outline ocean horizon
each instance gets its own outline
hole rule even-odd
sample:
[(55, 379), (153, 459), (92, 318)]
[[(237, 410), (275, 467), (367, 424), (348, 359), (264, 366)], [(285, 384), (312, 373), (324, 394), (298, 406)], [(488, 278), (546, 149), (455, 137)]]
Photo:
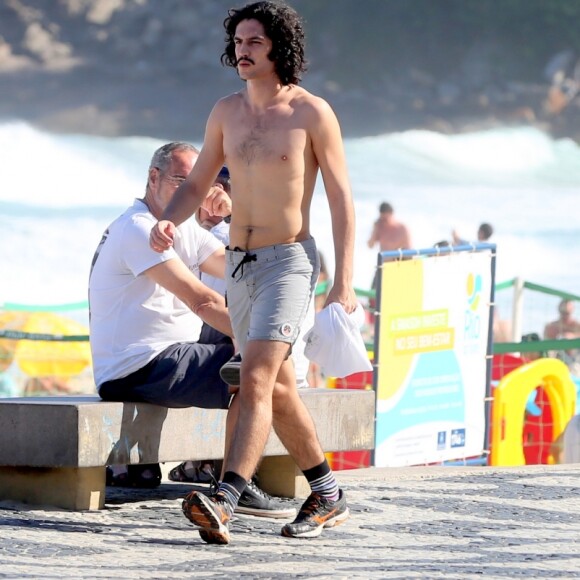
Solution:
[[(397, 218), (409, 227), (415, 248), (428, 248), (440, 240), (449, 239), (454, 228), (466, 239), (474, 241), (479, 223), (490, 222), (495, 231), (490, 241), (497, 244), (497, 282), (519, 277), (531, 282), (580, 295), (580, 212), (576, 209), (580, 180), (580, 147), (570, 139), (555, 140), (535, 128), (504, 128), (450, 136), (420, 130), (344, 140), (357, 220), (354, 281), (355, 287), (369, 290), (377, 260), (377, 249), (370, 250), (366, 244), (381, 201), (391, 202)], [(0, 122), (0, 143), (3, 153), (3, 184), (0, 190), (0, 221), (4, 242), (0, 250), (0, 303), (11, 302), (39, 305), (52, 305), (86, 300), (90, 260), (105, 228), (137, 197), (143, 197), (149, 159), (163, 141), (149, 137), (105, 137), (51, 134), (18, 120)], [(318, 180), (312, 205), (311, 230), (332, 274), (335, 267), (330, 214), (321, 179)]]

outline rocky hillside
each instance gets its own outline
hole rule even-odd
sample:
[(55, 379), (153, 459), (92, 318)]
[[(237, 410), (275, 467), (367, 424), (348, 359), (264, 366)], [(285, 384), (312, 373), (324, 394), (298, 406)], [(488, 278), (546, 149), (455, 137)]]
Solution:
[[(216, 99), (241, 87), (234, 70), (222, 67), (219, 60), (223, 47), (223, 21), (232, 0), (2, 0), (0, 10), (0, 119), (21, 118), (53, 131), (119, 135), (138, 134), (167, 138), (202, 139), (206, 117)], [(295, 0), (291, 2), (306, 19), (310, 67), (303, 86), (327, 98), (338, 113), (346, 135), (363, 135), (421, 127), (452, 132), (503, 124), (536, 124), (556, 135), (580, 136), (577, 101), (559, 94), (560, 101), (545, 109), (551, 80), (543, 68), (564, 46), (542, 46), (531, 60), (513, 46), (520, 41), (508, 32), (501, 36), (489, 25), (485, 34), (473, 36), (468, 28), (479, 25), (457, 0), (438, 3), (367, 0), (362, 4), (353, 0)], [(479, 5), (513, 6), (519, 0), (480, 0)], [(450, 17), (441, 18), (441, 5), (447, 6)], [(419, 9), (416, 14), (409, 11), (410, 4)]]

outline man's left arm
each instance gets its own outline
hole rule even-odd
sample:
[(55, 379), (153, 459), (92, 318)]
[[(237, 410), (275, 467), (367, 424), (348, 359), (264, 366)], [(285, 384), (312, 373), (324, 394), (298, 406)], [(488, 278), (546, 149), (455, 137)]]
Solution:
[(223, 297), (218, 293), (208, 287), (191, 272), (178, 256), (165, 262), (156, 265), (146, 270), (144, 274), (173, 294), (205, 322), (214, 328), (233, 338), (233, 333), (228, 311)]
[(335, 256), (335, 272), (333, 286), (328, 295), (325, 306), (333, 302), (340, 302), (348, 313), (356, 309), (357, 301), (352, 284), (355, 229), (355, 219), (353, 203), (340, 127), (336, 116), (328, 104), (320, 98), (315, 105), (315, 119), (311, 132), (313, 150), (320, 168), (330, 208), (332, 224)]

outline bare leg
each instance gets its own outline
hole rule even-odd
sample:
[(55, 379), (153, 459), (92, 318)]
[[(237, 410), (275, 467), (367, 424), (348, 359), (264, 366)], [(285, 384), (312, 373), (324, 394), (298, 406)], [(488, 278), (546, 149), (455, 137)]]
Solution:
[(287, 355), (289, 346), (285, 343), (270, 341), (250, 341), (246, 346), (242, 361), (240, 390), (236, 398), (239, 398), (239, 416), (229, 450), (227, 461), (224, 462), (226, 472), (231, 471), (248, 480), (252, 477), (260, 460), (272, 426), (272, 402), (275, 383), (283, 362)]
[(318, 465), (324, 461), (325, 457), (319, 442), (314, 423), (297, 390), (295, 384), (294, 369), (291, 361), (285, 361), (281, 367), (275, 387), (273, 402), (273, 426), (278, 436), (300, 469), (304, 471)]
[[(310, 415), (295, 387), (294, 367), (289, 359), (283, 363), (277, 378), (273, 394), (273, 426), (280, 439), (301, 470), (305, 470), (320, 464), (324, 459), (324, 455), (320, 446), (314, 424)], [(239, 415), (240, 399), (236, 394), (233, 399), (228, 412), (226, 424), (226, 434), (224, 454), (224, 458), (220, 480), (223, 478), (231, 444)]]
[(231, 444), (239, 416), (240, 400), (236, 390), (228, 411), (226, 419), (226, 430), (225, 435), (224, 456), (221, 471), (219, 479), (222, 480), (223, 478)]

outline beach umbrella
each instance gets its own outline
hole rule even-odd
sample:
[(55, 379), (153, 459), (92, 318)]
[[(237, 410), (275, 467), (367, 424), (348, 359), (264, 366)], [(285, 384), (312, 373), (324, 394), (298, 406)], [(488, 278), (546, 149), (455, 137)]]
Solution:
[[(0, 372), (4, 372), (12, 363), (17, 341), (9, 339), (0, 339)], [(0, 312), (0, 330), (17, 328), (21, 324), (22, 312), (6, 311), (4, 312)]]
[(88, 337), (88, 328), (73, 319), (53, 312), (39, 311), (5, 311), (0, 313), (0, 371), (5, 371), (14, 361), (23, 372), (32, 377), (56, 377), (65, 379), (81, 373), (91, 362), (90, 346), (88, 341), (72, 341), (71, 337)]

